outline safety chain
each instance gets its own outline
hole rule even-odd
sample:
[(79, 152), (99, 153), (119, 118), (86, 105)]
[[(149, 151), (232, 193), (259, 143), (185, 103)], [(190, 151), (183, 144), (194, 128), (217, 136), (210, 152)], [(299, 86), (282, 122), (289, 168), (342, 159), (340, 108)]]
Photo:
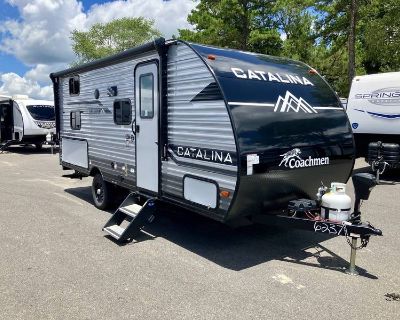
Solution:
[[(383, 160), (383, 156), (380, 156), (380, 157), (372, 162), (371, 166), (373, 171), (375, 171), (380, 174), (383, 174), (386, 169), (386, 167), (390, 164), (385, 161), (384, 162)], [(381, 170), (383, 171), (379, 171), (380, 164), (383, 162), (383, 168)]]
[(360, 238), (361, 240), (361, 244), (358, 246), (354, 247), (351, 242), (348, 233), (345, 222), (342, 223), (344, 232), (346, 239), (347, 242), (352, 249), (356, 250), (360, 250), (364, 248), (368, 245), (369, 241), (369, 237), (365, 238)]

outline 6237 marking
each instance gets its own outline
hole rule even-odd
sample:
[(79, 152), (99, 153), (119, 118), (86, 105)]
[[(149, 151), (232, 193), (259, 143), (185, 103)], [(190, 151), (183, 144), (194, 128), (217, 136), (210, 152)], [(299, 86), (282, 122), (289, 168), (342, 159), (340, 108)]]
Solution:
[(330, 223), (318, 221), (317, 220), (314, 224), (314, 230), (315, 232), (333, 234), (333, 235), (337, 235), (339, 236), (342, 232), (344, 228), (344, 225), (342, 225)]

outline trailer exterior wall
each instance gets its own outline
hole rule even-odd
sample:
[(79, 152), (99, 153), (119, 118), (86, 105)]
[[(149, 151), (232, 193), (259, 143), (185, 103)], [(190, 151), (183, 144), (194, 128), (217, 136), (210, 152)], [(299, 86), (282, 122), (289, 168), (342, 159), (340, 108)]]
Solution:
[(337, 96), (325, 81), (310, 67), (298, 61), (252, 53), (195, 44), (189, 45), (202, 57), (212, 71), (228, 105), (239, 152), (238, 156), (239, 176), (237, 183), (235, 196), (226, 219), (232, 219), (239, 216), (276, 213), (286, 209), (288, 201), (298, 198), (315, 198), (316, 189), (322, 180), (327, 186), (332, 182), (347, 182), (354, 164), (354, 143), (351, 128), (346, 114)]
[[(162, 186), (163, 194), (184, 203), (191, 204), (184, 199), (183, 188), (183, 182), (185, 175), (189, 175), (213, 181), (218, 185), (219, 190), (229, 191), (229, 197), (225, 198), (221, 197), (215, 210), (200, 205), (201, 212), (218, 220), (224, 220), (235, 192), (237, 176), (237, 163), (222, 162), (220, 157), (225, 157), (229, 153), (230, 157), (236, 158), (236, 146), (233, 131), (226, 104), (211, 72), (199, 56), (186, 44), (180, 42), (170, 46), (168, 52), (168, 151), (169, 155), (168, 160), (162, 162)], [(209, 161), (204, 160), (209, 157)]]
[[(86, 71), (71, 74), (79, 75), (80, 85), (80, 95), (70, 95), (68, 82), (71, 75), (62, 76), (60, 84), (61, 149), (64, 140), (71, 139), (87, 140), (88, 146), (89, 167), (86, 173), (90, 172), (93, 167), (100, 170), (106, 180), (116, 182), (131, 188), (136, 187), (136, 181), (135, 142), (126, 143), (126, 136), (132, 134), (131, 125), (117, 125), (114, 121), (114, 115), (113, 104), (115, 100), (124, 99), (130, 99), (132, 107), (132, 117), (135, 118), (135, 90), (134, 71), (137, 64), (144, 61), (158, 58), (157, 52), (153, 51), (138, 56), (123, 62), (116, 63)], [(71, 129), (70, 117), (73, 111), (81, 111), (81, 128), (77, 130)], [(107, 89), (116, 85), (118, 92), (117, 96), (107, 96)], [(100, 93), (99, 99), (95, 99), (94, 93), (97, 88)], [(62, 150), (60, 159), (63, 161)]]

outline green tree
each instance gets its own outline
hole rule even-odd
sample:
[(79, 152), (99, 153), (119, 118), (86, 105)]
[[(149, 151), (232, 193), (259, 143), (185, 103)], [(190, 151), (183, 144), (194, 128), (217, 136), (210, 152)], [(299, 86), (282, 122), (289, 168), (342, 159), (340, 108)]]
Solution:
[(282, 42), (279, 32), (273, 26), (274, 23), (270, 17), (273, 5), (273, 1), (258, 0), (202, 0), (192, 12), (188, 15), (188, 22), (194, 26), (194, 30), (183, 29), (179, 30), (179, 38), (190, 41), (219, 46), (234, 48), (242, 50), (250, 50), (268, 54), (279, 54), (282, 46)]
[(363, 65), (367, 73), (371, 73), (389, 71), (400, 71), (400, 1), (396, 0), (370, 0), (369, 4), (361, 9), (361, 14), (363, 17), (360, 36), (360, 41), (362, 41), (365, 51), (363, 58)]
[(192, 30), (179, 30), (179, 36), (183, 39), (195, 42), (288, 57), (306, 62), (318, 70), (341, 96), (347, 96), (353, 76), (361, 74), (400, 70), (400, 0), (226, 0), (199, 0), (197, 7), (189, 15), (188, 20), (193, 26)]
[(84, 63), (107, 56), (144, 43), (156, 37), (162, 36), (160, 32), (154, 28), (154, 21), (141, 18), (125, 18), (117, 19), (105, 24), (98, 23), (93, 25), (87, 32), (75, 30), (71, 33), (72, 45), (73, 50), (79, 60), (75, 64)]
[(282, 55), (288, 57), (306, 62), (310, 61), (316, 36), (315, 32), (312, 27), (314, 17), (311, 10), (314, 1), (310, 0), (279, 0), (274, 1), (273, 14), (273, 19), (275, 22), (275, 27), (283, 33), (284, 37)]

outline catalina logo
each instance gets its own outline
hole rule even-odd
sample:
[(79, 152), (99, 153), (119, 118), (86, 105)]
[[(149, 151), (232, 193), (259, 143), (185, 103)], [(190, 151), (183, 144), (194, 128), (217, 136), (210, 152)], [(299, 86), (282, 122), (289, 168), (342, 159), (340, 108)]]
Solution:
[(279, 97), (274, 107), (274, 112), (288, 112), (293, 111), (297, 113), (300, 111), (302, 111), (306, 113), (318, 113), (313, 107), (302, 98), (298, 98), (288, 91), (286, 91), (285, 97), (279, 96)]
[(352, 127), (353, 129), (357, 129), (359, 125), (358, 123), (352, 123)]
[(315, 86), (312, 82), (305, 77), (301, 77), (296, 75), (289, 74), (275, 73), (270, 72), (261, 70), (249, 70), (251, 69), (245, 70), (238, 68), (232, 67), (231, 70), (237, 78), (253, 80), (276, 82), (288, 84), (296, 84), (308, 86)]
[(329, 165), (329, 157), (317, 158), (313, 158), (310, 156), (306, 159), (305, 160), (300, 157), (301, 151), (299, 148), (295, 148), (279, 156), (283, 157), (279, 165), (280, 166), (282, 166), (287, 167), (291, 169), (325, 165)]

